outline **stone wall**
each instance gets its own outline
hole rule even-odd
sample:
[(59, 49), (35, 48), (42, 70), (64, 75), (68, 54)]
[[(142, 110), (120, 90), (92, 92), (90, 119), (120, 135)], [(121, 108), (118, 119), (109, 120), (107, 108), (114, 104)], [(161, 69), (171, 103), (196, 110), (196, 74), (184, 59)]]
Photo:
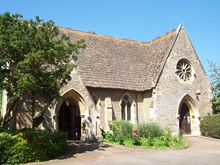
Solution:
[[(82, 122), (90, 121), (88, 136), (98, 134), (100, 135), (100, 131), (99, 126), (105, 129), (109, 129), (109, 125), (113, 119), (121, 120), (121, 100), (126, 93), (132, 100), (131, 109), (131, 122), (134, 124), (154, 121), (170, 127), (174, 130), (178, 131), (178, 121), (177, 119), (179, 108), (186, 95), (193, 103), (193, 115), (194, 115), (197, 129), (199, 129), (199, 118), (212, 112), (211, 105), (211, 97), (212, 99), (210, 84), (207, 76), (183, 26), (180, 25), (179, 34), (170, 54), (161, 73), (154, 89), (140, 92), (134, 91), (136, 88), (128, 90), (104, 88), (86, 87), (80, 76), (77, 72), (77, 70), (73, 70), (71, 74), (72, 79), (60, 91), (61, 97), (49, 105), (44, 105), (39, 102), (39, 108), (37, 109), (37, 113), (43, 111), (44, 116), (44, 120), (40, 127), (58, 130), (58, 116), (60, 108), (65, 99), (70, 97), (77, 102), (80, 110), (80, 114), (82, 117)], [(23, 100), (21, 101), (17, 121), (17, 127), (22, 128), (23, 126), (30, 127), (31, 120), (29, 103)], [(180, 59), (185, 59), (189, 61), (193, 69), (191, 79), (188, 81), (184, 81), (180, 80), (176, 72), (176, 65)], [(128, 85), (133, 87), (138, 84), (132, 83), (127, 81)], [(145, 78), (146, 82), (143, 86), (150, 82), (150, 78)], [(97, 104), (92, 100), (94, 95), (97, 99)], [(117, 65), (120, 65), (120, 61), (116, 61)], [(156, 51), (156, 47), (152, 50)], [(95, 79), (93, 83), (97, 83)], [(171, 36), (174, 36), (173, 31)], [(112, 86), (115, 86), (112, 81)], [(90, 75), (90, 70), (88, 72)], [(90, 81), (90, 78), (87, 83)]]
[[(57, 131), (58, 131), (59, 111), (62, 104), (66, 99), (70, 98), (76, 102), (77, 103), (80, 110), (80, 114), (82, 123), (80, 124), (88, 123), (88, 128), (89, 126), (87, 133), (85, 134), (82, 126), (82, 138), (91, 140), (92, 139), (96, 136), (96, 125), (97, 115), (98, 115), (96, 107), (87, 89), (84, 85), (81, 79), (76, 70), (73, 70), (71, 74), (71, 79), (60, 91), (60, 95), (62, 96), (49, 105), (43, 104), (43, 102), (38, 100), (37, 99), (36, 106), (36, 116), (40, 114), (43, 114), (43, 118), (44, 118), (43, 122), (38, 126), (38, 128), (43, 129), (51, 129)], [(17, 128), (30, 128), (32, 124), (31, 111), (30, 112), (31, 106), (31, 105), (29, 97), (24, 97), (19, 103), (17, 107), (18, 111), (17, 112), (16, 119), (15, 117), (16, 122), (14, 122)]]
[(98, 114), (97, 109), (87, 89), (81, 79), (76, 70), (73, 70), (71, 74), (71, 79), (68, 83), (68, 84), (63, 87), (60, 91), (61, 96), (49, 109), (49, 111), (53, 117), (53, 128), (58, 131), (58, 118), (59, 110), (64, 100), (70, 97), (71, 98), (77, 102), (80, 110), (80, 112), (82, 123), (82, 127), (84, 123), (87, 123), (89, 128), (89, 132), (85, 133), (88, 135), (83, 134), (85, 130), (82, 130), (82, 139), (90, 139), (90, 140), (95, 136), (96, 136), (96, 124)]
[[(98, 111), (100, 115), (100, 126), (105, 129), (109, 129), (109, 125), (113, 119), (121, 120), (121, 101), (124, 95), (126, 94), (131, 97), (132, 101), (131, 110), (131, 122), (134, 124), (141, 123), (149, 121), (149, 107), (151, 100), (151, 96), (148, 92), (144, 92), (130, 91), (118, 89), (112, 89), (94, 88), (90, 88), (92, 87), (88, 88), (88, 89), (91, 95), (92, 96), (96, 95), (95, 96), (99, 97), (98, 108), (99, 106)], [(106, 102), (106, 98), (107, 100), (111, 99), (111, 105), (105, 105), (110, 103)]]
[[(189, 95), (193, 99), (195, 103), (195, 108), (198, 112), (196, 119), (205, 115), (212, 112), (211, 105), (211, 99), (212, 97), (211, 92), (210, 83), (206, 74), (194, 49), (187, 35), (186, 31), (182, 27), (178, 36), (175, 44), (171, 52), (160, 77), (157, 85), (155, 91), (155, 102), (154, 109), (156, 113), (157, 117), (156, 121), (164, 125), (168, 125), (174, 130), (178, 130), (178, 122), (177, 117), (180, 103), (182, 99), (185, 95)], [(187, 81), (181, 81), (176, 73), (176, 66), (178, 61), (183, 58), (189, 60), (191, 64), (193, 69), (192, 76), (191, 80)], [(200, 125), (198, 123), (197, 127)]]

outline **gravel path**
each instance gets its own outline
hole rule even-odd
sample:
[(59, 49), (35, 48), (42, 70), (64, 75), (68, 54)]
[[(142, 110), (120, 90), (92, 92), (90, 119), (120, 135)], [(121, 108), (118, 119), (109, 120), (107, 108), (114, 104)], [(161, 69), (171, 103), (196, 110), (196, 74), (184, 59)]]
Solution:
[(137, 149), (120, 146), (117, 146), (105, 143), (91, 143), (73, 142), (69, 142), (68, 151), (65, 156), (61, 157), (57, 159), (45, 162), (37, 163), (30, 163), (33, 165), (69, 165), (73, 164), (82, 165), (132, 165), (136, 164), (143, 165), (195, 165), (220, 165), (220, 140), (210, 138), (202, 137), (187, 137), (187, 138), (191, 144), (190, 148), (177, 150), (175, 149), (158, 150), (142, 149)]

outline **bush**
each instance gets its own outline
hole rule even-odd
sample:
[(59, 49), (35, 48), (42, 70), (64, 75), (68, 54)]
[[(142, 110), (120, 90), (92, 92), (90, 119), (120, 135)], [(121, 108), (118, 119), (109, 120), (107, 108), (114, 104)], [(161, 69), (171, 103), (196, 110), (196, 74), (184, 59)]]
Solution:
[(121, 121), (114, 120), (111, 126), (111, 128), (113, 132), (114, 135), (119, 134), (123, 135), (126, 138), (132, 138), (133, 136), (133, 124), (130, 123), (130, 122), (123, 120), (119, 120)]
[(102, 134), (103, 138), (107, 141), (113, 142), (117, 142), (122, 145), (124, 145), (125, 139), (128, 138), (132, 138), (133, 134), (133, 126), (130, 122), (126, 121), (120, 121), (114, 120), (110, 126), (111, 131), (106, 131), (103, 129), (101, 129)]
[(216, 114), (218, 115), (213, 115), (207, 116), (203, 118), (202, 118), (200, 126), (201, 133), (202, 135), (211, 137), (220, 139), (220, 114)]
[(106, 131), (102, 130), (102, 135), (105, 140), (111, 142), (116, 142), (122, 145), (131, 146), (140, 146), (150, 148), (154, 148), (154, 149), (170, 147), (180, 148), (184, 148), (189, 145), (188, 144), (183, 138), (182, 133), (181, 131), (178, 136), (174, 137), (171, 134), (171, 130), (168, 128), (165, 129), (159, 125), (154, 123), (143, 124), (139, 124), (138, 129), (133, 130), (133, 125), (127, 121), (119, 121), (115, 120), (110, 127), (112, 131)]
[(46, 130), (42, 131), (38, 130), (39, 131), (33, 130), (26, 130), (22, 131), (19, 131), (15, 133), (10, 133), (4, 132), (0, 133), (0, 164), (6, 163), (7, 164), (15, 164), (33, 162), (44, 161), (55, 158), (56, 157), (62, 153), (66, 144), (67, 138), (67, 134), (65, 133), (54, 133), (50, 131)]
[(6, 163), (8, 160), (12, 155), (11, 151), (10, 153), (10, 148), (12, 148), (16, 143), (16, 141), (14, 137), (10, 134), (3, 132), (1, 132), (0, 135), (0, 164)]
[(153, 138), (162, 136), (164, 131), (162, 127), (158, 124), (154, 123), (141, 123), (143, 124), (139, 124), (138, 127), (139, 132), (139, 136), (143, 138)]
[(118, 143), (124, 145), (124, 142), (126, 138), (132, 138), (133, 136), (133, 124), (130, 123), (130, 122), (122, 120), (120, 121), (114, 120), (111, 127), (113, 132), (113, 141), (118, 142), (120, 142)]
[(138, 146), (140, 146), (142, 144), (140, 138), (138, 138), (134, 137), (133, 140), (133, 145)]
[(101, 134), (104, 140), (105, 139), (107, 141), (113, 141), (113, 135), (110, 131), (106, 131), (103, 129), (101, 129)]
[(2, 89), (0, 89), (0, 108), (1, 110), (2, 102)]
[(171, 147), (180, 148), (184, 148), (188, 146), (188, 145), (187, 141), (184, 140), (182, 135), (181, 133), (177, 136), (172, 136), (171, 133), (170, 129), (165, 129), (162, 136), (151, 138), (141, 138), (141, 145), (148, 148), (158, 149), (163, 148)]

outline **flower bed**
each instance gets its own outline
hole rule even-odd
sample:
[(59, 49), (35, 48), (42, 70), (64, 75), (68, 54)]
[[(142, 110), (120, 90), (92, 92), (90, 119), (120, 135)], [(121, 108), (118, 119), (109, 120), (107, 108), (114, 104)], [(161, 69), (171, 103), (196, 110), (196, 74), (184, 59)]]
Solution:
[(117, 121), (115, 120), (110, 127), (111, 129), (110, 131), (106, 131), (102, 130), (102, 134), (105, 141), (114, 143), (131, 147), (134, 146), (138, 146), (146, 148), (152, 148), (156, 149), (161, 148), (168, 148), (172, 147), (177, 148), (184, 148), (188, 146), (188, 142), (184, 140), (181, 132), (176, 136), (172, 136), (171, 134), (171, 130), (168, 128), (163, 128), (159, 125), (154, 123), (140, 124), (135, 130), (133, 125), (127, 121)]

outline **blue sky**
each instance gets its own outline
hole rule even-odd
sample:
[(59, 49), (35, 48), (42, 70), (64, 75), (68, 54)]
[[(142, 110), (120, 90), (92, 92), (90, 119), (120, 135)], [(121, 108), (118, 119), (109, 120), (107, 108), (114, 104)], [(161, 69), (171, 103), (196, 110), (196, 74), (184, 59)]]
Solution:
[(101, 35), (130, 39), (140, 41), (149, 41), (170, 31), (177, 28), (180, 23), (182, 23), (187, 31), (197, 53), (206, 71), (208, 74), (208, 64), (207, 60), (213, 61), (220, 66), (220, 0), (0, 0), (0, 13), (2, 14), (7, 11), (13, 14), (18, 13), (23, 15), (26, 20), (38, 16), (46, 21), (52, 19), (56, 25), (63, 27), (69, 27), (73, 29), (88, 32), (94, 32)]

